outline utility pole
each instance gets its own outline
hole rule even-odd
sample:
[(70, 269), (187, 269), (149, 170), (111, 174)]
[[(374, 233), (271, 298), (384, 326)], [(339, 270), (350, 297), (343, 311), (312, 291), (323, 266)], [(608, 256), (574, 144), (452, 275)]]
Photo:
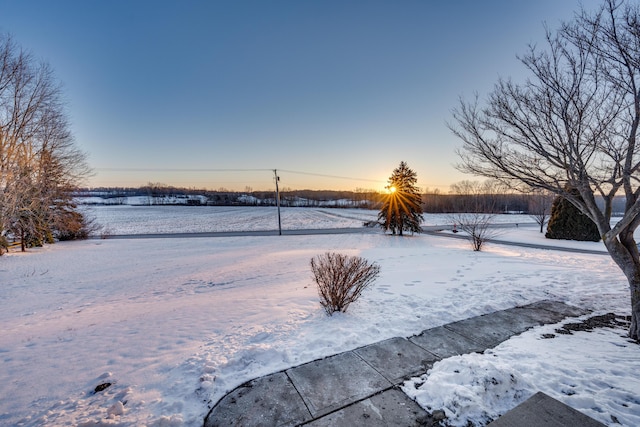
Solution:
[(281, 223), (280, 204), (279, 185), (278, 187), (279, 178), (277, 174), (277, 169), (274, 169), (275, 180), (276, 190), (276, 201), (278, 216), (278, 227), (279, 235), (282, 235)]

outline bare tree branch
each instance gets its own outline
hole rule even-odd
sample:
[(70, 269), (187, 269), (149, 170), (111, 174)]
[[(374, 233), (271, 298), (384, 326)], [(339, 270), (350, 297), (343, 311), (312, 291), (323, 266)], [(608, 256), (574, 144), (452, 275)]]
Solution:
[(53, 240), (54, 234), (62, 232), (69, 225), (75, 227), (77, 217), (68, 215), (75, 208), (70, 192), (79, 185), (90, 172), (86, 162), (86, 155), (76, 147), (69, 129), (59, 84), (55, 80), (51, 68), (45, 63), (38, 63), (27, 53), (18, 47), (9, 36), (0, 35), (0, 236), (12, 235), (22, 240), (22, 249), (29, 245)]
[[(640, 118), (640, 6), (629, 1), (606, 0), (604, 7), (595, 13), (581, 11), (573, 21), (566, 23), (555, 33), (547, 31), (547, 49), (541, 50), (531, 46), (520, 59), (531, 74), (530, 80), (518, 84), (501, 78), (489, 95), (485, 106), (481, 108), (477, 95), (471, 103), (461, 100), (453, 113), (452, 132), (462, 140), (459, 169), (465, 172), (496, 179), (523, 190), (530, 188), (555, 193), (566, 198), (595, 223), (612, 258), (626, 275), (631, 287), (632, 315), (631, 336), (638, 340), (640, 331), (640, 260), (633, 233), (640, 224), (640, 155), (637, 141)], [(626, 198), (624, 217), (612, 228), (611, 220), (613, 199), (620, 193)], [(580, 197), (566, 193), (565, 187), (578, 189)]]

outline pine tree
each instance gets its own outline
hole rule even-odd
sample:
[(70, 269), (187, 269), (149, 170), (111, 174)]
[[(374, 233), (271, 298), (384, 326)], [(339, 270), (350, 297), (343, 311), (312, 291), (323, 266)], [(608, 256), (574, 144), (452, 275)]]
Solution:
[(406, 162), (402, 161), (397, 169), (395, 169), (389, 179), (389, 184), (387, 188), (389, 192), (378, 216), (378, 220), (381, 226), (385, 231), (391, 230), (393, 234), (403, 235), (403, 231), (408, 231), (412, 233), (421, 233), (421, 227), (420, 225), (423, 220), (421, 201), (421, 196), (416, 185), (417, 181), (417, 174), (407, 166)]
[[(549, 220), (545, 237), (552, 239), (574, 240), (581, 241), (600, 241), (600, 235), (596, 224), (589, 218), (585, 215), (567, 199), (561, 196), (557, 196), (552, 205), (551, 210), (551, 215)], [(580, 194), (578, 190), (574, 188), (568, 188), (566, 191), (574, 197), (580, 198)]]

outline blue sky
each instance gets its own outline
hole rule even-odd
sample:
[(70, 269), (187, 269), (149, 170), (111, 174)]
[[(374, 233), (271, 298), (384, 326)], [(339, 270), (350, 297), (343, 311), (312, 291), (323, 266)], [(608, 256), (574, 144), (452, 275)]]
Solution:
[(457, 140), (446, 126), (459, 97), (486, 96), (500, 76), (522, 81), (527, 76), (515, 55), (524, 53), (528, 43), (542, 44), (545, 23), (552, 29), (572, 17), (582, 4), (591, 11), (601, 3), (595, 0), (361, 1), (122, 1), (29, 1), (0, 0), (0, 31), (11, 34), (16, 42), (50, 64), (64, 87), (72, 129), (79, 147), (86, 151), (95, 173), (88, 184), (92, 186), (137, 186), (152, 182), (199, 188), (272, 189), (272, 169), (280, 170), (281, 186), (296, 189), (382, 189), (393, 169), (403, 160), (418, 174), (418, 186), (447, 192), (451, 183), (465, 179), (479, 179), (455, 171)]

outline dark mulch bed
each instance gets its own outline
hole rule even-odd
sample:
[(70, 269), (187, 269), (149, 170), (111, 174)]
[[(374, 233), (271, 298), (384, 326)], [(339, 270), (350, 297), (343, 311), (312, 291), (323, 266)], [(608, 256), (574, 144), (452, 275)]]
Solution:
[[(615, 313), (609, 313), (602, 315), (594, 316), (579, 322), (567, 323), (554, 331), (558, 334), (571, 334), (575, 331), (583, 331), (590, 332), (597, 328), (619, 328), (628, 329), (630, 325), (631, 317), (629, 316), (616, 315)], [(543, 334), (543, 338), (554, 338), (556, 334)]]

